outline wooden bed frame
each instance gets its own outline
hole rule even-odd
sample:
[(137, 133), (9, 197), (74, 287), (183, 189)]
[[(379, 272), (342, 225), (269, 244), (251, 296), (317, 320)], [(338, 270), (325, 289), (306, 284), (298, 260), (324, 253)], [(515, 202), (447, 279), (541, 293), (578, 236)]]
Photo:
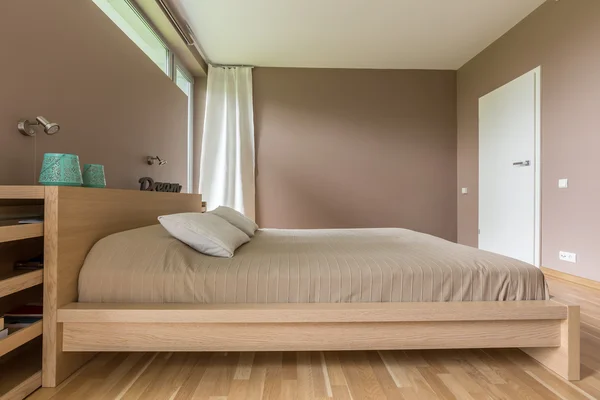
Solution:
[(78, 275), (86, 255), (95, 242), (111, 233), (155, 224), (157, 216), (170, 213), (203, 211), (200, 195), (59, 187), (47, 187), (45, 199), (45, 230), (43, 387), (54, 387), (89, 360), (95, 352), (108, 351), (274, 351), (496, 348), (519, 348), (565, 379), (578, 381), (580, 374), (579, 306), (553, 300), (543, 301), (439, 303), (390, 303), (211, 305), (177, 304), (112, 304), (78, 303)]

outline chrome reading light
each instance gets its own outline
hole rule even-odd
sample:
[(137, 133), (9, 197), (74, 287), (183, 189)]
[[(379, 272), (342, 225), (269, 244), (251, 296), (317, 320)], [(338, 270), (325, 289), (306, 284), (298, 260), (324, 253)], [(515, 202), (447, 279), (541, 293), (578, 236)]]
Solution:
[(148, 155), (147, 160), (148, 165), (154, 165), (155, 161), (158, 161), (158, 165), (161, 166), (167, 164), (167, 161), (156, 156), (156, 157), (149, 156)]
[(18, 129), (20, 133), (26, 136), (35, 136), (34, 126), (42, 126), (45, 133), (49, 135), (53, 135), (59, 132), (60, 126), (56, 123), (52, 123), (42, 116), (38, 116), (35, 121), (30, 121), (26, 119), (23, 119), (18, 122)]

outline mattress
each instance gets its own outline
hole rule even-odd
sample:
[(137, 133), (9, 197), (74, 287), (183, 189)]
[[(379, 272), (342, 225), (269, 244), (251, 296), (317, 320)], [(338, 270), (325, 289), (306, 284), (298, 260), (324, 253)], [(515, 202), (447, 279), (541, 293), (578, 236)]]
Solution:
[(89, 252), (79, 276), (79, 302), (142, 303), (328, 303), (357, 302), (428, 302), (541, 300), (549, 298), (545, 277), (538, 268), (514, 259), (457, 244), (425, 234), (403, 229), (285, 230), (259, 230), (250, 242), (240, 247), (232, 258), (220, 258), (203, 255), (175, 239), (160, 225), (113, 234), (99, 241)]

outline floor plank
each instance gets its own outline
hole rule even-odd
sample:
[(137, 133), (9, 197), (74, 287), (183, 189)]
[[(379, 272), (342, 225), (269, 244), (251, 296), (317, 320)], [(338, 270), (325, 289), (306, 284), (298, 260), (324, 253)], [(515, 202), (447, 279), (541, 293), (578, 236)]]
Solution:
[(581, 305), (582, 359), (582, 381), (567, 382), (516, 349), (497, 350), (384, 351), (374, 352), (194, 353), (102, 353), (57, 388), (38, 390), (27, 399), (33, 400), (66, 399), (104, 400), (123, 399), (186, 400), (191, 399), (220, 400), (264, 400), (324, 399), (355, 400), (378, 399), (386, 400), (437, 399), (497, 399), (508, 400), (531, 399), (587, 400), (600, 399), (600, 291), (549, 278), (551, 294)]

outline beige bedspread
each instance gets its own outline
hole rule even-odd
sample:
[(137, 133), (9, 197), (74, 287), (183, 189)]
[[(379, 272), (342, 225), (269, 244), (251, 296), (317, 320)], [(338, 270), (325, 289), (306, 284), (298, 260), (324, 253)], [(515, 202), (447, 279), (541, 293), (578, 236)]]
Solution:
[(549, 298), (543, 274), (535, 267), (513, 259), (449, 242), (432, 236), (403, 229), (309, 230), (259, 230), (251, 241), (239, 248), (232, 259), (205, 256), (174, 239), (159, 225), (114, 234), (99, 241), (89, 253), (79, 277), (79, 302), (148, 302), (224, 303), (369, 302), (424, 302), (457, 301), (538, 300)]

